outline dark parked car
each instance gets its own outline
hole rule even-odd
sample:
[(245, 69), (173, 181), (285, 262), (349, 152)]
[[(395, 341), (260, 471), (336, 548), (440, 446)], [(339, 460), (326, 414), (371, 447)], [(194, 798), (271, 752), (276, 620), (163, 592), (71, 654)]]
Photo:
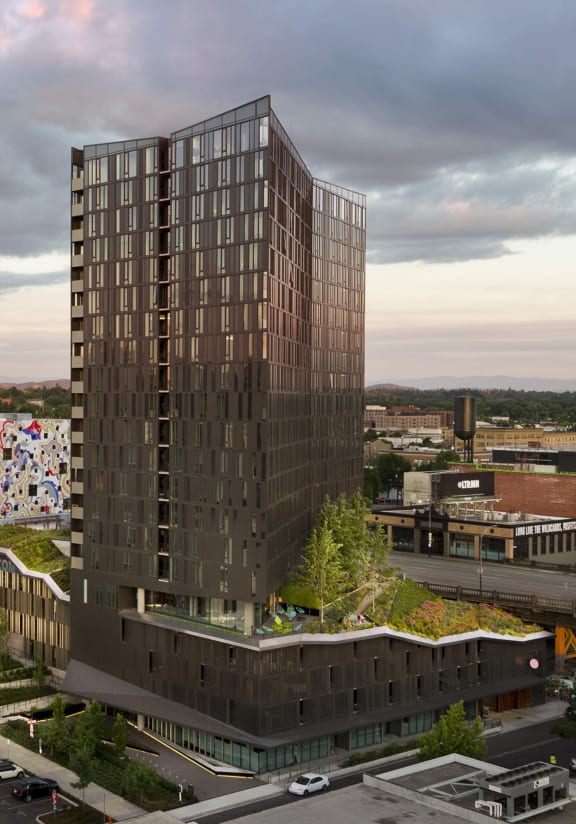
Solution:
[(571, 706), (568, 706), (565, 711), (565, 713), (566, 717), (572, 719), (576, 719), (576, 708)]
[(12, 790), (12, 794), (16, 797), (28, 802), (37, 797), (51, 795), (53, 791), (58, 791), (59, 787), (58, 783), (52, 779), (30, 778), (16, 782)]

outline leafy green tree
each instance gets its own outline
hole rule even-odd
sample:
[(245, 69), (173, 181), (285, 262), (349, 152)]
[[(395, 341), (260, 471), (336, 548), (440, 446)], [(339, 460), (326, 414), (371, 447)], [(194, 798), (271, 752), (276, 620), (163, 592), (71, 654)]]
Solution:
[(451, 705), (429, 732), (422, 735), (419, 741), (418, 760), (423, 761), (452, 753), (456, 753), (478, 759), (483, 759), (486, 755), (486, 742), (482, 736), (483, 728), (481, 719), (477, 716), (472, 723), (468, 724), (465, 714), (463, 700)]
[(129, 736), (127, 722), (121, 713), (117, 713), (116, 716), (111, 735), (114, 752), (118, 759), (120, 759), (124, 753), (127, 745)]
[(82, 790), (82, 803), (85, 804), (85, 789), (94, 778), (96, 765), (95, 760), (84, 748), (77, 748), (70, 751), (69, 764), (69, 768), (77, 775), (78, 781), (70, 783), (73, 788)]
[(138, 798), (140, 804), (146, 798), (150, 798), (153, 794), (159, 782), (158, 776), (152, 768), (147, 765), (134, 760), (129, 760), (126, 764), (123, 777), (123, 787), (127, 794), (133, 798)]
[(325, 526), (331, 533), (334, 540), (339, 546), (341, 563), (344, 573), (348, 576), (349, 587), (353, 589), (359, 585), (363, 563), (362, 554), (365, 548), (367, 535), (366, 520), (369, 511), (362, 493), (358, 490), (349, 498), (344, 494), (339, 495), (336, 500), (332, 501), (327, 497), (323, 507), (318, 516), (317, 523)]
[(97, 745), (102, 737), (104, 725), (101, 707), (97, 701), (93, 700), (85, 711), (78, 718), (74, 726), (72, 744), (72, 749), (77, 750), (82, 750), (92, 758), (95, 754)]
[(314, 529), (308, 541), (302, 556), (302, 563), (295, 576), (295, 583), (303, 586), (315, 593), (320, 611), (320, 622), (323, 623), (326, 606), (341, 596), (345, 590), (345, 573), (342, 566), (340, 554), (340, 545), (335, 540), (332, 532), (326, 523), (320, 522)]
[(367, 500), (374, 501), (378, 496), (380, 489), (380, 476), (377, 470), (373, 467), (364, 467), (364, 495)]
[(65, 713), (65, 707), (62, 697), (58, 692), (51, 704), (52, 713), (52, 717), (47, 723), (43, 725), (42, 733), (42, 737), (51, 754), (58, 758), (63, 756), (69, 751), (70, 741), (70, 728), (66, 720)]
[(412, 471), (413, 467), (409, 460), (403, 456), (393, 452), (388, 452), (379, 456), (376, 460), (376, 468), (379, 473), (381, 488), (387, 492), (394, 487), (403, 486), (403, 473)]
[(45, 685), (46, 681), (46, 669), (41, 659), (39, 657), (35, 659), (34, 672), (34, 679), (39, 688), (41, 688)]
[(442, 450), (437, 454), (435, 458), (431, 460), (419, 467), (419, 471), (440, 471), (447, 470), (451, 463), (460, 462), (460, 457), (454, 450)]
[(371, 442), (378, 439), (378, 434), (376, 430), (372, 428), (368, 428), (364, 433), (363, 438), (364, 442)]
[(393, 577), (394, 571), (389, 567), (388, 557), (391, 548), (388, 543), (387, 536), (381, 523), (366, 530), (367, 535), (362, 557), (362, 583), (369, 587), (372, 592), (372, 603), (374, 609), (374, 602), (377, 591), (381, 589), (383, 585)]

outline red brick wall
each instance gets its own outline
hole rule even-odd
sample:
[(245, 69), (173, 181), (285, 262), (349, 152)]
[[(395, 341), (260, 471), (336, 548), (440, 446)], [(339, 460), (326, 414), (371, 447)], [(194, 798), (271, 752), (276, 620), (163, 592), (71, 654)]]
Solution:
[[(501, 500), (495, 504), (495, 510), (500, 511), (560, 517), (576, 518), (576, 475), (558, 475), (516, 471), (510, 472), (494, 470), (495, 484), (495, 496)], [(473, 466), (459, 467), (453, 464), (450, 468), (463, 472), (477, 471)]]

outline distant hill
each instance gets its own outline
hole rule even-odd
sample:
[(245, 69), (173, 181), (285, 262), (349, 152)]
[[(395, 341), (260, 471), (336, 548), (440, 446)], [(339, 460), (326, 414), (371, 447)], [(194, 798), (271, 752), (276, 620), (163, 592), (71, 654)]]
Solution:
[(447, 376), (385, 380), (367, 384), (366, 389), (382, 388), (386, 391), (396, 388), (409, 388), (425, 390), (432, 389), (510, 389), (522, 391), (534, 391), (567, 392), (576, 391), (576, 379), (558, 379), (537, 377), (531, 378), (521, 378), (510, 376), (465, 376), (459, 377)]
[(15, 387), (22, 390), (27, 389), (44, 388), (49, 389), (58, 386), (64, 389), (70, 389), (71, 385), (70, 379), (64, 379), (64, 378), (39, 381), (28, 380), (23, 378), (21, 379), (12, 379), (0, 376), (0, 388), (8, 388)]

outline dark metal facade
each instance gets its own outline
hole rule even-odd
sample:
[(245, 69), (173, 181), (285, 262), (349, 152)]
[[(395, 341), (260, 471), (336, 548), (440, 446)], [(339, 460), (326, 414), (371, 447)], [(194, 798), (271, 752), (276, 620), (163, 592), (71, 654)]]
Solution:
[[(293, 567), (325, 494), (351, 493), (362, 484), (362, 427), (364, 362), (365, 196), (313, 179), (265, 97), (171, 135), (72, 149), (71, 209), (72, 277), (72, 658), (198, 708), (203, 703), (186, 685), (188, 668), (198, 667), (197, 650), (187, 647), (176, 668), (166, 665), (159, 683), (155, 664), (176, 644), (168, 631), (141, 626), (138, 639), (124, 633), (123, 610), (152, 619), (152, 609), (162, 602), (183, 619), (233, 629), (249, 636), (261, 622), (268, 601)], [(222, 695), (234, 690), (232, 681)]]

